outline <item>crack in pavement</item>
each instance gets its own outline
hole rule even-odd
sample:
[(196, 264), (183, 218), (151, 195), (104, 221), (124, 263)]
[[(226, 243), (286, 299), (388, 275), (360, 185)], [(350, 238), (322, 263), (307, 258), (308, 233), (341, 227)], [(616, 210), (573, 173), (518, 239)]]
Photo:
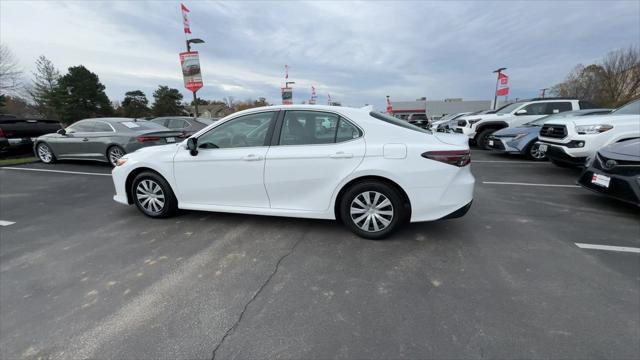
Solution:
[(258, 296), (269, 283), (274, 276), (277, 272), (282, 261), (294, 252), (295, 249), (303, 239), (304, 237), (302, 235), (290, 249), (287, 253), (282, 256), (277, 262), (275, 267), (272, 273), (268, 277), (265, 281), (258, 289), (251, 298), (244, 306), (238, 318), (234, 324), (229, 328), (219, 342), (215, 347), (212, 352), (212, 356), (211, 360), (215, 360), (217, 352), (224, 342), (228, 336), (230, 336), (235, 330), (243, 318), (245, 313), (249, 306)]

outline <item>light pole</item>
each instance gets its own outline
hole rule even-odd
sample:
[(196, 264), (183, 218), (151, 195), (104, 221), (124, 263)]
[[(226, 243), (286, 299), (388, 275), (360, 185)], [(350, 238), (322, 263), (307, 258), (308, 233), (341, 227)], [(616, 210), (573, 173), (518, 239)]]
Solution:
[(502, 67), (501, 68), (494, 70), (493, 73), (497, 73), (497, 77), (495, 89), (494, 94), (494, 100), (493, 109), (496, 109), (497, 105), (497, 93), (499, 82), (501, 72), (507, 69), (508, 68)]
[[(191, 44), (199, 44), (204, 43), (204, 40), (198, 38), (194, 38), (192, 39), (187, 39), (186, 42), (186, 46), (187, 52), (191, 52)], [(193, 91), (194, 105), (194, 117), (198, 118), (198, 104), (196, 92), (197, 91)]]
[(547, 91), (548, 89), (549, 88), (544, 88), (540, 90), (541, 92), (541, 98), (545, 98), (546, 89)]

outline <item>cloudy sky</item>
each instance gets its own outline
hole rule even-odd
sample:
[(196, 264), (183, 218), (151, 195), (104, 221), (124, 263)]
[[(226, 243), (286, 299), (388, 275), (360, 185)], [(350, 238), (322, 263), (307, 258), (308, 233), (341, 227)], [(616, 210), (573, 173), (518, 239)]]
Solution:
[[(575, 64), (595, 62), (611, 50), (640, 43), (640, 1), (466, 2), (304, 2), (230, 2), (184, 1), (189, 8), (193, 36), (204, 39), (207, 44), (195, 45), (200, 52), (205, 86), (198, 94), (204, 99), (220, 99), (228, 95), (238, 99), (265, 97), (273, 103), (279, 103), (279, 88), (283, 82), (284, 64), (290, 65), (290, 80), (295, 81), (294, 102), (308, 99), (311, 85), (316, 85), (320, 102), (326, 102), (327, 93), (347, 105), (360, 106), (367, 102), (382, 108), (387, 93), (395, 100), (411, 100), (424, 96), (430, 99), (461, 97), (468, 99), (490, 99), (495, 85), (494, 68), (508, 67), (513, 97), (535, 97), (539, 90), (561, 81)], [(178, 2), (18, 1), (1, 0), (0, 5), (0, 41), (10, 48), (27, 74), (33, 70), (35, 59), (43, 53), (63, 71), (70, 66), (82, 64), (98, 74), (112, 100), (121, 100), (126, 90), (141, 89), (151, 98), (152, 91), (160, 84), (180, 88), (185, 96), (191, 96), (182, 86), (178, 55), (185, 48)]]

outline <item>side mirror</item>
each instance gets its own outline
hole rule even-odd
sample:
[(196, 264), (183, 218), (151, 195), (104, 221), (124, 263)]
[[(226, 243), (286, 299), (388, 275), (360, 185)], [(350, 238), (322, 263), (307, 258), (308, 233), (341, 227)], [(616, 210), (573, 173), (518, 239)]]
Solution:
[(523, 109), (519, 110), (514, 114), (517, 115), (525, 115), (527, 114), (527, 110)]
[(66, 130), (64, 129), (59, 129), (58, 131), (57, 129), (57, 134), (64, 135), (66, 135)]
[(192, 156), (196, 156), (198, 154), (197, 145), (197, 138), (192, 137), (187, 140), (187, 148), (190, 152), (191, 157)]

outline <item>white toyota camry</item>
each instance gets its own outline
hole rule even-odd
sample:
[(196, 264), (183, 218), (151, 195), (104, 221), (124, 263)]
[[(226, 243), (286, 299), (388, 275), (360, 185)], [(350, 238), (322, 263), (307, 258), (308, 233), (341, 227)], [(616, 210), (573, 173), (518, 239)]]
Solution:
[(324, 219), (339, 219), (357, 235), (371, 239), (382, 239), (407, 221), (416, 222), (463, 216), (471, 205), (475, 180), (470, 170), (470, 154), (466, 137), (458, 134), (433, 133), (387, 115), (356, 108), (304, 105), (288, 105), (257, 108), (235, 113), (200, 131), (181, 143), (140, 149), (121, 158), (112, 173), (116, 191), (114, 200), (123, 204), (134, 204), (149, 217), (168, 217), (180, 209)]

